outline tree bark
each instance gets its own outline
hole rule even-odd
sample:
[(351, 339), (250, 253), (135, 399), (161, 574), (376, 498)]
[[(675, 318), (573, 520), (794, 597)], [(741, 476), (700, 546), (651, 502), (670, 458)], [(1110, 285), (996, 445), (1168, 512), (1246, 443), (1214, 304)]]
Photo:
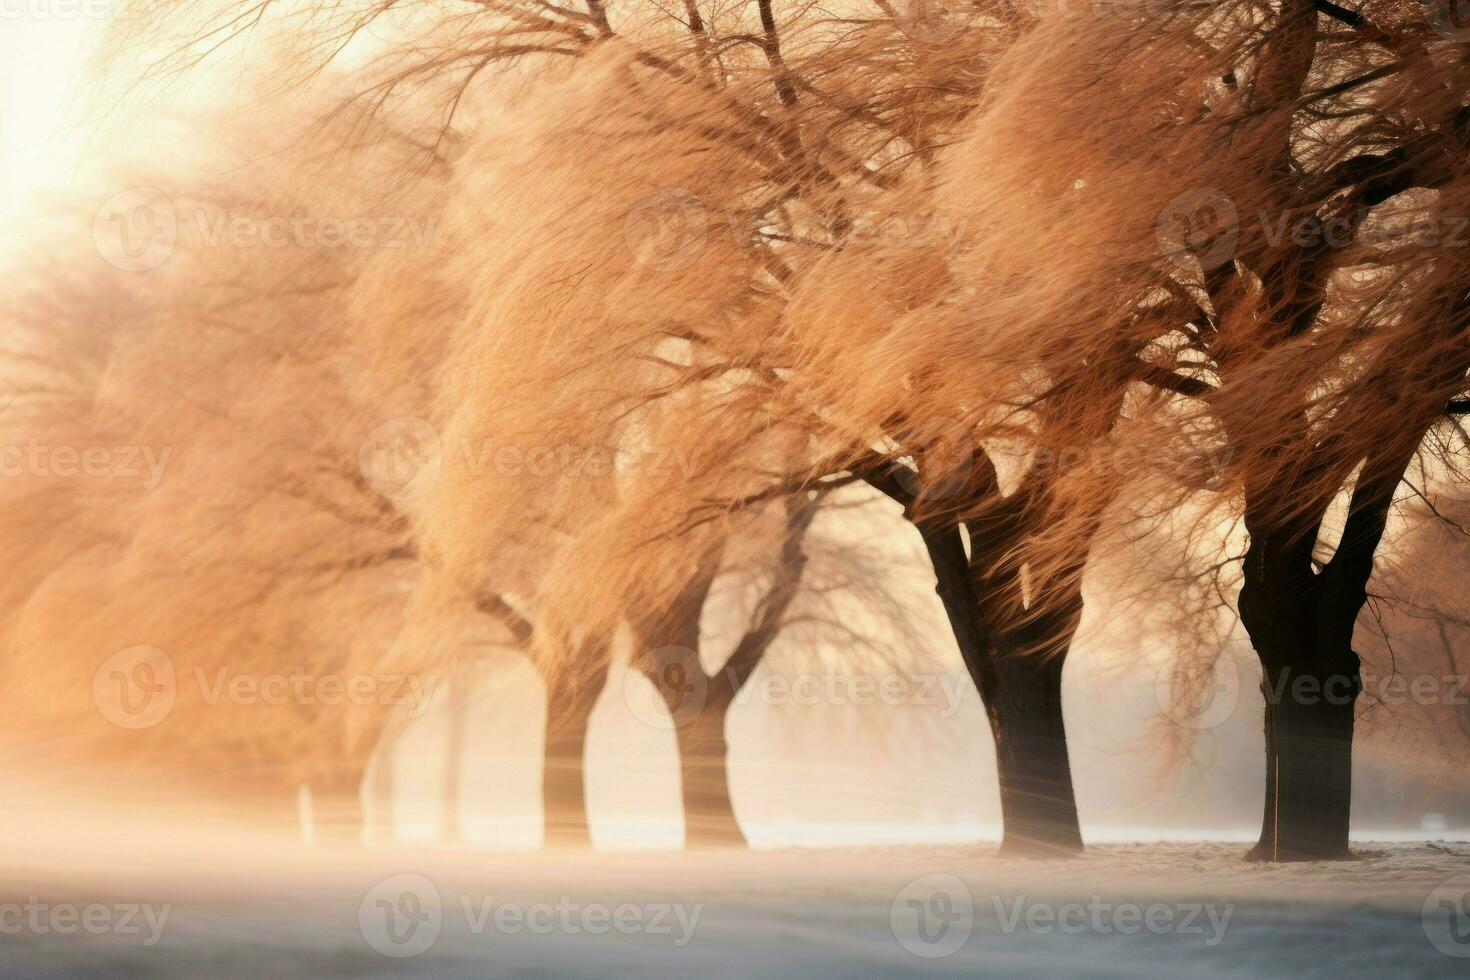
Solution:
[(1266, 698), (1265, 741), (1267, 756), (1265, 805), (1260, 839), (1248, 856), (1259, 861), (1345, 860), (1352, 857), (1349, 841), (1352, 777), (1352, 748), (1355, 702), (1361, 688), (1355, 654), (1348, 650), (1343, 667), (1334, 672), (1292, 672), (1290, 668), (1263, 671), (1263, 692)]
[(680, 754), (682, 794), (686, 826), (685, 847), (746, 847), (747, 842), (734, 812), (728, 776), (728, 747), (725, 730), (730, 698), (712, 698), (696, 716), (676, 729)]
[(669, 623), (661, 625), (672, 644), (657, 649), (657, 660), (650, 651), (639, 665), (666, 704), (674, 730), (679, 756), (686, 848), (744, 846), (746, 841), (735, 817), (728, 780), (728, 746), (724, 728), (736, 687), (737, 666), (729, 665), (711, 677), (705, 672), (698, 655), (698, 618), (708, 582), (695, 601), (676, 604)]
[(601, 667), (579, 690), (568, 687), (548, 696), (543, 776), (544, 840), (548, 847), (591, 847), (591, 839), (585, 792), (585, 748), (591, 712), (606, 676), (606, 667)]
[[(1248, 858), (1269, 861), (1343, 860), (1352, 857), (1348, 844), (1351, 800), (1351, 767), (1355, 704), (1361, 689), (1359, 658), (1351, 648), (1352, 632), (1365, 595), (1366, 572), (1349, 570), (1335, 558), (1319, 573), (1310, 564), (1317, 525), (1286, 529), (1256, 526), (1247, 552), (1239, 603), (1241, 618), (1261, 663), (1265, 718), (1266, 782), (1261, 836)], [(1366, 542), (1345, 539), (1337, 552), (1348, 565), (1361, 558), (1352, 553)], [(1370, 570), (1376, 535), (1365, 556)]]
[(920, 527), (936, 573), (937, 587), (963, 659), (985, 707), (995, 743), (1003, 822), (1001, 853), (1007, 856), (1058, 857), (1081, 853), (1083, 846), (1071, 775), (1061, 696), (1062, 673), (1071, 638), (1081, 615), (1080, 585), (1073, 585), (1067, 595), (1056, 599), (1052, 616), (1021, 623), (1011, 630), (998, 629), (986, 615), (976, 588), (971, 566), (957, 529), (930, 530)]
[(1062, 706), (1063, 659), (1057, 656), (1007, 655), (1002, 651), (1010, 644), (1001, 641), (992, 668), (995, 676), (985, 705), (995, 742), (1004, 832), (1000, 853), (1004, 856), (1050, 857), (1080, 853), (1083, 847), (1073, 785)]
[(1275, 861), (1341, 860), (1353, 857), (1349, 849), (1354, 711), (1361, 690), (1360, 659), (1352, 648), (1353, 633), (1394, 494), (1418, 442), (1406, 440), (1403, 447), (1388, 447), (1365, 462), (1354, 489), (1341, 536), (1333, 557), (1317, 570), (1313, 558), (1326, 505), (1318, 504), (1291, 521), (1260, 502), (1273, 500), (1263, 490), (1247, 486), (1246, 528), (1250, 536), (1238, 604), (1240, 616), (1260, 660), (1265, 708), (1266, 785), (1261, 837), (1248, 858)]

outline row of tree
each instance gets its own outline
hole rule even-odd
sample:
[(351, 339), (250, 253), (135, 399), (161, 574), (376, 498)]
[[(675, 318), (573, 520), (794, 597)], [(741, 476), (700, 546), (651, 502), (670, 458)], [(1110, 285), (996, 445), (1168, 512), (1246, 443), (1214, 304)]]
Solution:
[[(1437, 520), (1457, 480), (1470, 353), (1470, 252), (1460, 234), (1470, 206), (1470, 49), (1456, 26), (1411, 0), (1239, 0), (1060, 10), (981, 0), (949, 8), (735, 6), (500, 2), (452, 5), (387, 1), (280, 9), (258, 2), (145, 4), (120, 19), (103, 78), (163, 79), (259, 57), (248, 106), (264, 123), (223, 183), (171, 188), (171, 201), (208, 214), (416, 215), (436, 225), (428, 249), (219, 248), (188, 237), (161, 271), (86, 279), (79, 297), (50, 275), (16, 308), (36, 345), (17, 349), (16, 378), (41, 379), (14, 439), (172, 446), (189, 468), (183, 480), (118, 503), (44, 477), (9, 486), (16, 542), (48, 524), (67, 528), (28, 553), (6, 627), (22, 683), (84, 691), (104, 637), (138, 633), (191, 667), (321, 662), (324, 669), (428, 674), (455, 664), (466, 628), (527, 651), (548, 689), (545, 789), (551, 837), (587, 838), (581, 763), (590, 708), (620, 650), (660, 688), (679, 736), (690, 842), (739, 842), (726, 769), (725, 713), (800, 605), (843, 590), (899, 620), (899, 568), (876, 566), (850, 547), (813, 575), (814, 514), (857, 485), (898, 507), (925, 549), (957, 649), (983, 701), (996, 746), (1006, 854), (1068, 854), (1083, 846), (1062, 715), (1062, 669), (1084, 614), (1084, 588), (1105, 590), (1105, 615), (1134, 603), (1165, 612), (1188, 680), (1207, 685), (1223, 607), (1238, 615), (1261, 661), (1265, 713), (1265, 807), (1256, 858), (1290, 860), (1347, 857), (1361, 618), (1394, 504), (1413, 494)], [(312, 781), (351, 802), (390, 712), (305, 709), (264, 729), (203, 703), (188, 733), (201, 758), (289, 758), (279, 782)], [(745, 577), (757, 594), (728, 661), (714, 663), (701, 628), (719, 581)], [(596, 455), (607, 467), (486, 464), (500, 448)], [(903, 657), (831, 616), (815, 615), (858, 656)], [(1436, 572), (1413, 560), (1394, 569), (1400, 593)], [(48, 695), (36, 732), (76, 724)], [(158, 608), (185, 580), (207, 598)], [(179, 740), (115, 740), (177, 757)], [(303, 623), (337, 634), (303, 654)], [(411, 493), (382, 468), (409, 461)], [(126, 599), (83, 602), (120, 581)], [(841, 514), (862, 535), (868, 510)]]

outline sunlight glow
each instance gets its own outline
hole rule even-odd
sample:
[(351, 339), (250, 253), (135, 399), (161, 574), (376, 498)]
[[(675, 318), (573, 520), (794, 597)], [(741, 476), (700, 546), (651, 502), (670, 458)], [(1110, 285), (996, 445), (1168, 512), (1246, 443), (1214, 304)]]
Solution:
[[(64, 17), (61, 6), (51, 15), (39, 4), (17, 4), (12, 0), (0, 0), (0, 216), (12, 217), (35, 192), (62, 187), (70, 180), (75, 163), (75, 141), (66, 133), (72, 96), (91, 40), (101, 23), (95, 13), (89, 18), (81, 5)], [(11, 238), (15, 229), (7, 228), (4, 238)]]

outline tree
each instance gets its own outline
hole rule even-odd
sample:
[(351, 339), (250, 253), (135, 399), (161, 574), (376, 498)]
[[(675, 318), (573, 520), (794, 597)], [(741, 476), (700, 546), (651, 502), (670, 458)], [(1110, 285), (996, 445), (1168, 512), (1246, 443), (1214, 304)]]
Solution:
[(737, 697), (783, 629), (788, 612), (798, 592), (807, 561), (802, 542), (817, 510), (813, 503), (790, 497), (785, 506), (785, 524), (779, 539), (779, 556), (770, 582), (757, 601), (748, 624), (728, 658), (716, 669), (706, 668), (702, 655), (700, 620), (710, 596), (725, 548), (718, 541), (694, 562), (695, 572), (667, 609), (640, 614), (630, 607), (635, 643), (634, 666), (652, 682), (667, 707), (677, 738), (687, 846), (743, 846), (747, 842), (734, 812), (727, 763), (726, 718)]
[[(1011, 95), (978, 112), (967, 140), (1009, 146), (1027, 112), (1043, 101), (1061, 109), (964, 194), (985, 222), (971, 254), (1005, 273), (970, 329), (981, 341), (982, 382), (997, 391), (1022, 389), (1036, 365), (1029, 336), (1043, 329), (1101, 375), (1133, 355), (1134, 309), (1168, 295), (1196, 309), (1152, 344), (1150, 383), (1197, 403), (1190, 408), (1166, 400), (1129, 426), (1145, 439), (1172, 430), (1226, 459), (1249, 539), (1238, 609), (1262, 663), (1267, 700), (1267, 805), (1256, 856), (1283, 860), (1347, 856), (1353, 708), (1360, 684), (1352, 637), (1387, 514), (1406, 466), (1465, 384), (1464, 263), (1458, 252), (1383, 229), (1396, 214), (1448, 226), (1463, 205), (1463, 110), (1445, 94), (1460, 71), (1450, 43), (1402, 5), (1373, 5), (1361, 13), (1324, 3), (1293, 3), (1278, 9), (1244, 3), (1200, 13), (1182, 5), (1154, 18), (1085, 23), (1059, 18), (1011, 50), (1020, 63), (998, 69), (990, 83)], [(1323, 539), (1324, 513), (1343, 494), (1349, 513), (1336, 543)], [(1058, 254), (1076, 258), (1071, 277), (1093, 289), (1061, 289), (1051, 262)], [(1055, 196), (1037, 199), (1035, 169), (1040, 160), (1066, 162), (1040, 178)], [(1081, 129), (1104, 135), (1093, 147), (1077, 144)], [(1347, 31), (1327, 42), (1323, 25), (1336, 22)]]

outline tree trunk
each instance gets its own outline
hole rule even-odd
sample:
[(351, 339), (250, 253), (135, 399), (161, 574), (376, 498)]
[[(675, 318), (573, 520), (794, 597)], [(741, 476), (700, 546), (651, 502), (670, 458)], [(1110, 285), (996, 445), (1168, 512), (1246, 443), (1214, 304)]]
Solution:
[(395, 829), (396, 783), (394, 769), (394, 755), (391, 742), (387, 742), (380, 749), (373, 767), (373, 778), (369, 785), (369, 795), (377, 818), (372, 828), (372, 839), (374, 843), (391, 844), (396, 840)]
[(448, 728), (445, 761), (445, 780), (440, 823), (440, 838), (443, 843), (455, 845), (464, 843), (465, 838), (463, 825), (461, 788), (462, 782), (464, 731), (467, 702), (467, 688), (470, 682), (469, 671), (460, 668), (451, 679), (450, 694), (448, 702)]
[[(1247, 858), (1271, 861), (1343, 860), (1351, 857), (1348, 844), (1351, 797), (1351, 768), (1355, 702), (1361, 690), (1359, 657), (1351, 649), (1352, 631), (1365, 597), (1359, 581), (1366, 582), (1367, 574), (1349, 575), (1335, 557), (1321, 572), (1314, 572), (1310, 563), (1315, 534), (1299, 529), (1256, 528), (1247, 551), (1239, 603), (1241, 618), (1261, 663), (1265, 715), (1266, 785), (1261, 837)], [(1345, 561), (1356, 542), (1345, 538), (1338, 553)]]
[(548, 696), (543, 778), (544, 830), (545, 845), (551, 847), (591, 847), (591, 840), (585, 793), (585, 748), (591, 712), (606, 675), (606, 668), (601, 668), (582, 687), (564, 689), (557, 694)]
[(724, 729), (731, 700), (725, 698), (712, 698), (697, 715), (676, 728), (681, 762), (681, 781), (686, 826), (685, 847), (745, 847), (747, 842), (734, 813), (728, 778), (728, 746)]
[(1360, 688), (1356, 656), (1349, 651), (1352, 663), (1335, 672), (1292, 672), (1290, 668), (1263, 671), (1263, 692), (1266, 698), (1265, 729), (1267, 783), (1261, 837), (1249, 857), (1269, 861), (1343, 860), (1352, 857), (1348, 844), (1352, 779), (1352, 749), (1355, 704)]
[(358, 845), (363, 843), (364, 812), (361, 799), (363, 767), (349, 766), (311, 783), (311, 788), (314, 840), (318, 843)]
[(1063, 659), (1059, 656), (1005, 655), (1004, 644), (998, 644), (986, 708), (995, 742), (1004, 832), (1000, 853), (1004, 856), (1063, 856), (1079, 853), (1083, 849), (1070, 766), (1062, 706)]
[[(1055, 597), (1051, 616), (1007, 630), (995, 628), (986, 618), (971, 572), (971, 564), (957, 529), (928, 529), (920, 527), (936, 573), (937, 589), (964, 661), (984, 705), (995, 743), (1003, 822), (1002, 854), (1007, 856), (1052, 857), (1078, 854), (1083, 848), (1070, 768), (1061, 697), (1062, 670), (1072, 636), (1081, 617), (1081, 586), (1074, 585), (1066, 596)], [(971, 537), (977, 555), (1003, 554), (1001, 546), (984, 551), (978, 538)], [(1015, 595), (1003, 585), (992, 589), (1002, 600)], [(996, 557), (988, 565), (1003, 569), (1002, 560)]]

